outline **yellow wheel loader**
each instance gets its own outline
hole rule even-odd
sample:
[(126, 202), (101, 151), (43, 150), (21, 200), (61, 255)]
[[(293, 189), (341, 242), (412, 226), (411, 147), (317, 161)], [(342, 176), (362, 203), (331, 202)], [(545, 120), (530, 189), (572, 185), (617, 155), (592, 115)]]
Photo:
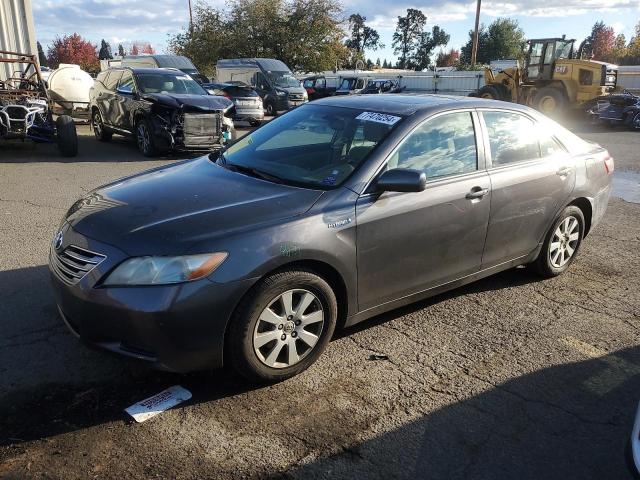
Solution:
[(573, 58), (574, 41), (563, 38), (553, 38), (529, 40), (523, 68), (519, 66), (508, 68), (495, 74), (490, 68), (485, 69), (485, 85), (471, 95), (480, 97), (514, 102), (531, 106), (548, 115), (557, 115), (572, 109), (582, 108), (586, 109), (593, 105), (598, 98), (615, 91), (618, 66), (596, 61)]

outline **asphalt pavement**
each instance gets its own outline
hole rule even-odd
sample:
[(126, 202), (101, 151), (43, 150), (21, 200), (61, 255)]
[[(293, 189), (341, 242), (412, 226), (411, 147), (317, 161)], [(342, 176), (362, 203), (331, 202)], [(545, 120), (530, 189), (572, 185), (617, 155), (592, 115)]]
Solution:
[[(586, 239), (578, 258), (564, 276), (542, 281), (524, 267), (510, 270), (448, 293), (375, 318), (337, 334), (318, 363), (298, 377), (273, 386), (254, 388), (224, 370), (180, 376), (154, 371), (144, 365), (88, 349), (68, 332), (56, 313), (46, 268), (49, 244), (65, 211), (79, 196), (108, 181), (180, 159), (176, 156), (149, 160), (140, 156), (131, 140), (115, 137), (111, 143), (95, 142), (87, 127), (81, 127), (80, 156), (63, 160), (52, 145), (0, 144), (0, 478), (13, 479), (166, 479), (286, 478), (291, 479), (516, 479), (630, 479), (623, 455), (640, 393), (640, 205), (637, 198), (640, 175), (640, 133), (585, 125), (573, 127), (580, 135), (607, 147), (616, 159), (615, 190), (604, 220)], [(191, 390), (193, 399), (146, 422), (134, 424), (123, 409), (174, 384)]]

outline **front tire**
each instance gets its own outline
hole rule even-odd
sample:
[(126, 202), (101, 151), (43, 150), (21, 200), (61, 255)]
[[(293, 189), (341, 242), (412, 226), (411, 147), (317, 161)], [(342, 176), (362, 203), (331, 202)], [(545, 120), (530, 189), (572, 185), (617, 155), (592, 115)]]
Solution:
[(139, 151), (146, 157), (154, 157), (157, 153), (157, 148), (152, 128), (148, 120), (142, 117), (136, 124), (136, 140)]
[(57, 142), (61, 155), (65, 157), (75, 157), (78, 153), (78, 140), (76, 127), (72, 118), (67, 115), (60, 115), (56, 121), (56, 128)]
[(491, 85), (486, 85), (482, 87), (478, 91), (477, 96), (480, 98), (490, 99), (497, 100), (502, 100), (500, 92), (496, 86), (489, 84)]
[(327, 282), (315, 273), (308, 270), (285, 270), (273, 274), (259, 282), (240, 303), (231, 320), (226, 345), (229, 361), (235, 370), (250, 381), (262, 383), (281, 381), (299, 374), (315, 362), (326, 347), (334, 332), (337, 318), (337, 303), (335, 294)]
[(100, 141), (105, 142), (110, 141), (112, 137), (112, 132), (106, 129), (101, 114), (98, 109), (94, 109), (92, 116), (92, 126), (94, 133), (95, 137)]
[(546, 278), (556, 277), (566, 271), (575, 258), (579, 250), (584, 234), (584, 228), (585, 222), (583, 213), (577, 206), (568, 206), (563, 210), (547, 233), (541, 250), (537, 258), (534, 262), (535, 269), (540, 275)]
[(551, 87), (546, 87), (541, 89), (534, 95), (533, 104), (536, 109), (547, 116), (552, 116), (557, 115), (565, 111), (567, 107), (567, 99), (564, 93), (557, 88)]

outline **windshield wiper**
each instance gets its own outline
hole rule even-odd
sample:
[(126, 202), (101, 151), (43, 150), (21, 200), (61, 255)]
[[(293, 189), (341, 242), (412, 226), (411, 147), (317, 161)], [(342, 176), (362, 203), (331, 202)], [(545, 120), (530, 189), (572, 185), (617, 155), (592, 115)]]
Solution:
[(226, 160), (226, 159), (222, 153), (219, 157), (223, 160), (222, 166), (229, 169), (233, 171), (237, 171), (243, 173), (275, 183), (281, 184), (285, 182), (281, 177), (250, 167), (229, 163)]

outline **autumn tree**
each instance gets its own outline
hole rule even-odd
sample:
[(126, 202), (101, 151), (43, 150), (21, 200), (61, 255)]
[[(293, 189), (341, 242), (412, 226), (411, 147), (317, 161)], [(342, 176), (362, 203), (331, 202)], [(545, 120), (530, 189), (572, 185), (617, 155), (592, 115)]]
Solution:
[(57, 68), (60, 63), (78, 64), (84, 70), (91, 73), (97, 73), (100, 69), (96, 46), (75, 33), (61, 37), (56, 37), (52, 44), (48, 50), (47, 55), (49, 65), (53, 68)]
[(460, 58), (460, 51), (452, 48), (448, 52), (442, 51), (439, 52), (436, 59), (436, 67), (451, 67), (455, 65), (459, 62)]
[(132, 55), (139, 55), (139, 50), (138, 46), (134, 43), (131, 47), (129, 51), (129, 54)]
[(579, 48), (579, 55), (583, 58), (605, 61), (612, 61), (616, 42), (615, 33), (613, 28), (605, 25), (603, 21), (598, 21), (593, 26), (590, 34), (581, 44)]
[(101, 46), (98, 55), (99, 60), (104, 60), (111, 59), (113, 58), (110, 45), (103, 38), (101, 41)]
[(156, 53), (154, 48), (152, 47), (150, 43), (147, 43), (143, 45), (141, 49), (141, 53), (144, 54), (152, 55)]

